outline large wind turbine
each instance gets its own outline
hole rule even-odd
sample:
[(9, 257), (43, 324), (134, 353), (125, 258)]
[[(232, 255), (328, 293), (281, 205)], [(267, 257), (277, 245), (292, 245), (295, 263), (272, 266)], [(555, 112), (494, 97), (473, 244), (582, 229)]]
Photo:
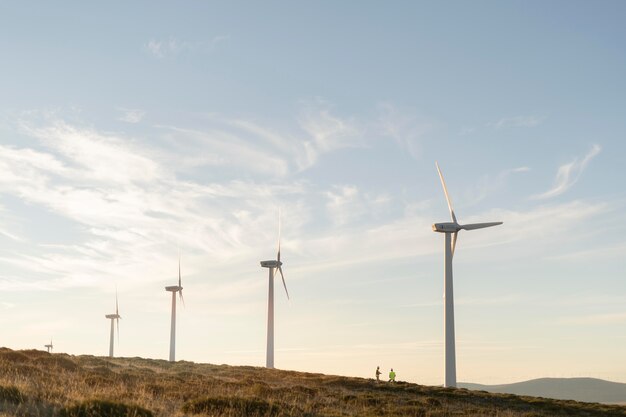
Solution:
[(179, 257), (179, 274), (178, 285), (165, 287), (166, 291), (172, 292), (172, 302), (171, 323), (170, 346), (169, 361), (174, 362), (175, 360), (175, 347), (176, 325), (176, 293), (178, 292), (182, 303), (184, 304), (184, 300), (182, 292), (183, 289), (181, 279), (180, 256)]
[(111, 320), (110, 334), (109, 356), (111, 359), (114, 355), (114, 322), (118, 323), (117, 324), (118, 342), (119, 344), (119, 320), (122, 317), (119, 315), (118, 300), (117, 289), (116, 291), (116, 312), (113, 314), (108, 314), (104, 317)]
[(452, 222), (440, 223), (436, 223), (432, 225), (433, 232), (445, 233), (445, 261), (444, 284), (444, 311), (445, 333), (445, 387), (456, 387), (455, 333), (454, 324), (453, 280), (452, 265), (452, 261), (456, 244), (458, 232), (461, 230), (472, 230), (501, 225), (503, 222), (494, 222), (460, 225), (457, 221), (447, 189), (444, 179), (438, 164), (436, 163), (438, 173), (442, 184), (452, 220)]
[(280, 246), (280, 238), (281, 234), (280, 227), (280, 212), (279, 215), (278, 251), (276, 260), (260, 261), (261, 266), (269, 269), (268, 310), (267, 335), (266, 366), (268, 368), (274, 368), (274, 278), (276, 270), (280, 273), (287, 297), (289, 300), (289, 294), (286, 285), (282, 269)]
[(50, 353), (53, 347), (52, 341), (52, 337), (51, 340), (49, 344), (43, 345), (47, 348), (47, 352)]

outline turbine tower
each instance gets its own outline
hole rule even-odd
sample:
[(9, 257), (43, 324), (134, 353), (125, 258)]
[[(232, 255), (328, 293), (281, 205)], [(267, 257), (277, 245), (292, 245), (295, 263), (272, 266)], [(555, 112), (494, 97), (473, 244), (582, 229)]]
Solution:
[(47, 348), (47, 352), (50, 353), (53, 348), (52, 339), (51, 337), (51, 340), (49, 344), (43, 345)]
[(116, 312), (113, 314), (108, 314), (104, 317), (111, 320), (110, 333), (109, 356), (111, 359), (114, 355), (114, 322), (118, 323), (117, 324), (118, 344), (119, 342), (119, 320), (121, 317), (119, 314), (118, 301), (117, 288), (116, 290)]
[(456, 372), (455, 339), (454, 318), (453, 283), (452, 262), (459, 230), (472, 230), (501, 225), (503, 222), (494, 222), (460, 225), (457, 221), (442, 173), (439, 167), (438, 163), (436, 163), (437, 170), (439, 175), (450, 212), (452, 222), (440, 223), (436, 223), (432, 225), (433, 232), (445, 233), (444, 294), (445, 358), (445, 387), (457, 387)]
[(268, 308), (267, 335), (266, 366), (268, 368), (274, 368), (274, 278), (276, 270), (280, 273), (287, 297), (289, 300), (289, 294), (286, 285), (282, 269), (280, 246), (280, 238), (281, 234), (280, 227), (280, 213), (279, 211), (278, 238), (278, 245), (277, 260), (260, 261), (260, 265), (265, 268), (268, 268), (269, 272)]
[(181, 279), (180, 256), (179, 254), (179, 274), (178, 285), (165, 287), (165, 291), (172, 292), (172, 302), (171, 323), (170, 346), (169, 361), (174, 362), (175, 360), (175, 347), (176, 325), (176, 295), (177, 291), (184, 307), (184, 300), (182, 292), (183, 289)]

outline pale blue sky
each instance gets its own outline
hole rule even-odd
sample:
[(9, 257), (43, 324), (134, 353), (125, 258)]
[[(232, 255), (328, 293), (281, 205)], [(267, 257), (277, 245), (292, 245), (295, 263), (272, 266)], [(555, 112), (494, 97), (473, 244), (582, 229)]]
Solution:
[(441, 385), (443, 378), (443, 236), (430, 231), (431, 222), (448, 221), (448, 211), (434, 165), (440, 162), (460, 222), (504, 221), (503, 227), (461, 233), (455, 257), (458, 380), (495, 384), (545, 376), (592, 376), (626, 382), (623, 348), (626, 344), (625, 207), (626, 34), (624, 2), (482, 2), (267, 2), (107, 3), (17, 3), (0, 5), (0, 325), (4, 330), (0, 344), (13, 348), (42, 348), (52, 335), (57, 351), (105, 355), (108, 347), (108, 314), (113, 312), (116, 283), (120, 293), (121, 341), (117, 351), (122, 356), (168, 357), (169, 297), (162, 287), (175, 283), (180, 246), (186, 307), (179, 312), (178, 358), (203, 362), (255, 365), (264, 364), (267, 276), (257, 262), (275, 255), (278, 206), (283, 211), (283, 255), (291, 302), (277, 291), (276, 366), (280, 368), (370, 377), (376, 366), (396, 368), (400, 380)]

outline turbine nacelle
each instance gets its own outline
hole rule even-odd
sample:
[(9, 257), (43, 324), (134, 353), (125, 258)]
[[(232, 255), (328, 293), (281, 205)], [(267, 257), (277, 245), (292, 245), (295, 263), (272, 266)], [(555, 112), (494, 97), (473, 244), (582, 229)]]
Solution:
[(450, 222), (446, 222), (444, 223), (436, 223), (432, 225), (432, 229), (434, 232), (447, 233), (455, 233), (464, 228), (460, 225), (458, 223)]
[(121, 319), (121, 316), (118, 314), (108, 314), (104, 316), (106, 317), (104, 318), (111, 319)]
[(183, 287), (181, 286), (167, 286), (166, 285), (165, 290), (171, 292), (175, 292), (182, 291)]
[(263, 267), (268, 268), (278, 268), (282, 266), (282, 262), (277, 260), (267, 260), (265, 261), (260, 261), (260, 265)]

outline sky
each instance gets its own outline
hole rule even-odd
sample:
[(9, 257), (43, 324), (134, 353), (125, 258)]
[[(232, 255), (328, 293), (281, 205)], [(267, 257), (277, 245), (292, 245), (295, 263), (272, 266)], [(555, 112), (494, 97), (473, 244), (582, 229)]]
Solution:
[(171, 296), (163, 288), (177, 283), (179, 252), (185, 305), (177, 310), (177, 359), (206, 363), (261, 366), (265, 364), (268, 276), (258, 261), (276, 258), (280, 209), (282, 260), (290, 301), (276, 281), (276, 368), (373, 378), (376, 367), (396, 369), (398, 380), (434, 385), (443, 384), (443, 235), (431, 232), (431, 223), (449, 221), (449, 212), (434, 162), (439, 161), (459, 223), (502, 221), (503, 226), (460, 233), (454, 259), (454, 278), (458, 381), (495, 384), (545, 377), (596, 377), (626, 383), (626, 238), (626, 165), (626, 2), (607, 1), (286, 2), (1, 2), (0, 8), (0, 345), (15, 349), (43, 349), (52, 337), (55, 353), (108, 355), (109, 321), (103, 316), (114, 312), (117, 287), (121, 319), (115, 355), (168, 358)]

